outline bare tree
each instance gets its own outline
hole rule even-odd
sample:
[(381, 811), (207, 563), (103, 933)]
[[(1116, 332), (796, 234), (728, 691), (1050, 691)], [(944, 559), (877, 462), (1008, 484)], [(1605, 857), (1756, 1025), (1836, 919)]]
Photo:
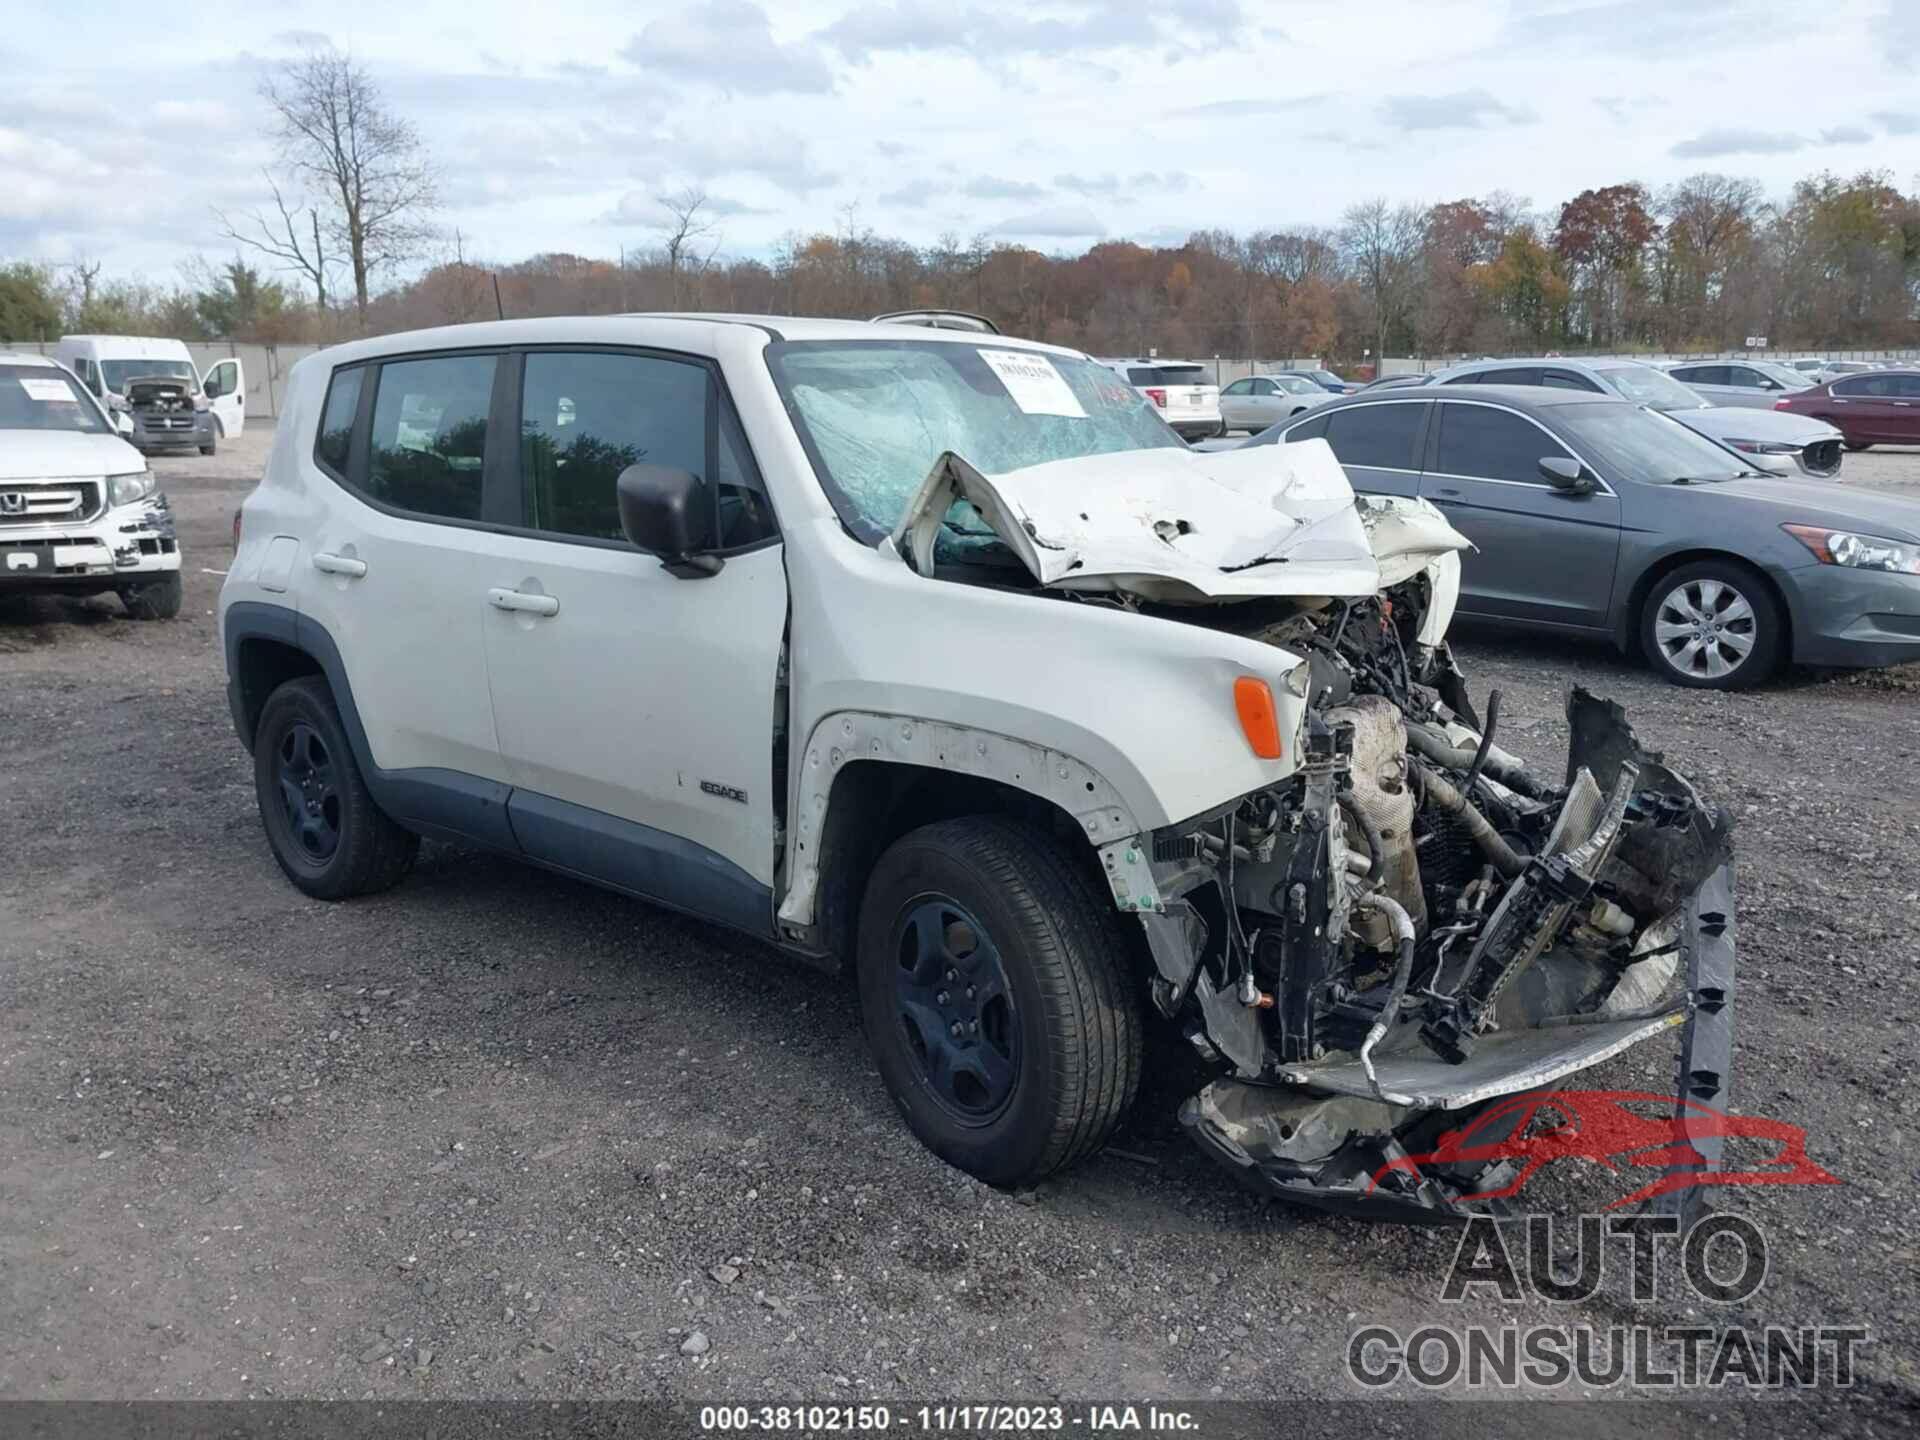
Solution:
[(700, 213), (710, 202), (705, 189), (689, 185), (675, 192), (656, 198), (667, 216), (653, 227), (660, 233), (668, 262), (673, 306), (678, 307), (682, 304), (681, 278), (683, 265), (690, 255), (697, 257), (697, 269), (703, 269), (717, 248), (717, 237), (708, 245), (704, 257), (699, 255), (702, 242), (716, 233), (715, 223)]
[(1414, 205), (1391, 206), (1382, 198), (1351, 206), (1345, 214), (1339, 235), (1341, 247), (1355, 276), (1373, 306), (1376, 335), (1375, 365), (1384, 359), (1389, 328), (1408, 308), (1426, 231), (1426, 211)]
[[(299, 210), (290, 210), (279, 187), (270, 174), (263, 173), (274, 199), (275, 216), (268, 217), (255, 210), (235, 220), (219, 210), (214, 212), (228, 238), (280, 261), (283, 266), (299, 273), (314, 286), (317, 310), (327, 310), (329, 261), (324, 250), (319, 209), (311, 206), (304, 211), (304, 227)], [(303, 227), (311, 233), (303, 236)]]
[[(428, 217), (437, 204), (437, 176), (414, 125), (390, 109), (367, 68), (334, 49), (316, 49), (293, 61), (262, 83), (260, 93), (275, 113), (283, 163), (304, 183), (315, 202), (315, 248), (322, 228), (351, 273), (357, 309), (364, 324), (371, 278), (386, 267), (417, 254), (434, 234)], [(276, 201), (289, 234), (293, 227), (276, 189)]]

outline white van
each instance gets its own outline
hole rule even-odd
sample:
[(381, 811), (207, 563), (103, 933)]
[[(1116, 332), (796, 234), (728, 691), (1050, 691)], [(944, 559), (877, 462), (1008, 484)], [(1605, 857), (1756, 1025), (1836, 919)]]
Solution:
[[(214, 454), (218, 440), (241, 435), (245, 421), (245, 389), (243, 363), (236, 357), (220, 359), (199, 376), (187, 345), (176, 339), (99, 335), (61, 336), (54, 353), (109, 409), (122, 436), (144, 451), (171, 446), (195, 446), (204, 454)], [(146, 380), (181, 381), (183, 385), (151, 387), (129, 394), (129, 382)]]

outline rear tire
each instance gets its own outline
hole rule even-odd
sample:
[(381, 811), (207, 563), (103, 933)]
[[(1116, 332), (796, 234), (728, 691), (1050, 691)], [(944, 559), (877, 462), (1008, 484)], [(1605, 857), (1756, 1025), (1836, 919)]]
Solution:
[(1686, 687), (1724, 690), (1745, 689), (1763, 682), (1775, 672), (1782, 657), (1786, 623), (1773, 593), (1757, 573), (1732, 562), (1704, 561), (1682, 566), (1657, 581), (1650, 590), (1641, 616), (1640, 635), (1643, 651), (1657, 672), (1670, 682)]
[(1873, 442), (1862, 442), (1844, 441), (1843, 443), (1846, 449), (1851, 452), (1863, 452), (1873, 448)]
[(999, 816), (969, 816), (928, 825), (894, 842), (874, 867), (861, 912), (855, 962), (865, 1027), (883, 1081), (914, 1134), (939, 1157), (993, 1185), (1027, 1184), (1090, 1153), (1107, 1141), (1138, 1088), (1142, 1047), (1141, 1017), (1126, 968), (1131, 948), (1111, 902), (1051, 836)]
[(153, 580), (124, 586), (117, 591), (129, 618), (144, 621), (170, 619), (177, 616), (183, 604), (183, 584), (180, 571), (164, 572)]
[(271, 850), (293, 885), (317, 899), (336, 900), (379, 892), (396, 884), (415, 863), (420, 838), (396, 824), (378, 808), (367, 790), (327, 684), (315, 675), (282, 683), (269, 697), (260, 715), (253, 750), (257, 800)]

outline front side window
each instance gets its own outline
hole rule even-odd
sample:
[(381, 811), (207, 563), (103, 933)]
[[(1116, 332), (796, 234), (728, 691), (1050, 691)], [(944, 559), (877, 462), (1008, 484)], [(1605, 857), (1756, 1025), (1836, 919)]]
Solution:
[(447, 519), (478, 520), (481, 514), (482, 468), (496, 357), (451, 355), (383, 364), (378, 373), (365, 489), (372, 499), (399, 509)]
[(706, 367), (678, 360), (610, 352), (533, 352), (525, 356), (520, 439), (521, 477), (525, 522), (530, 528), (562, 535), (610, 541), (624, 541), (617, 505), (617, 478), (628, 466), (643, 463), (685, 470), (709, 482), (715, 505), (711, 531), (713, 548), (728, 549), (759, 541), (774, 533), (771, 514), (741, 440), (716, 412), (717, 390)]
[[(828, 495), (851, 530), (870, 543), (891, 532), (940, 456), (949, 450), (986, 475), (1000, 475), (1051, 462), (1147, 448), (1191, 453), (1145, 399), (1105, 365), (1077, 357), (970, 342), (885, 341), (775, 343), (767, 352), (772, 375)], [(948, 532), (980, 528), (979, 520), (956, 517)]]
[(1417, 470), (1414, 447), (1426, 406), (1424, 402), (1406, 403), (1395, 402), (1364, 405), (1337, 411), (1328, 417), (1324, 437), (1343, 466)]
[(94, 403), (86, 396), (75, 379), (62, 370), (49, 366), (0, 365), (0, 430), (64, 431), (102, 434), (108, 428)]
[(1876, 376), (1851, 379), (1833, 384), (1829, 393), (1843, 397), (1868, 398), (1886, 397), (1894, 393), (1890, 378)]
[(1908, 399), (1920, 399), (1920, 375), (1905, 374), (1892, 376), (1893, 386), (1893, 394), (1898, 397)]
[(315, 450), (317, 460), (338, 478), (345, 479), (347, 475), (353, 430), (358, 410), (364, 370), (358, 366), (337, 371), (332, 376), (322, 411)]
[(1449, 475), (1545, 485), (1539, 466), (1542, 458), (1571, 458), (1565, 448), (1534, 423), (1515, 413), (1488, 406), (1450, 403), (1443, 406), (1438, 446), (1437, 471)]

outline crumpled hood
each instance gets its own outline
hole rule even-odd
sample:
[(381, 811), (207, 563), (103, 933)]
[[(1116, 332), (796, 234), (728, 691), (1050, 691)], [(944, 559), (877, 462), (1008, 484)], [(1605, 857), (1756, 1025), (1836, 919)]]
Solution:
[(103, 433), (16, 430), (8, 433), (6, 445), (0, 447), (0, 481), (17, 480), (86, 478), (143, 471), (148, 467), (139, 452), (115, 435)]
[[(1390, 559), (1388, 584), (1469, 543), (1423, 501), (1357, 502), (1344, 472), (1324, 440), (1212, 453), (1167, 449), (1137, 450), (1051, 462), (988, 478), (951, 451), (941, 455), (896, 528), (891, 541), (920, 574), (933, 574), (933, 552), (952, 504), (965, 500), (1043, 586), (1082, 591), (1122, 591), (1165, 603), (1197, 603), (1257, 597), (1370, 595), (1383, 586), (1382, 561)], [(1374, 533), (1381, 532), (1390, 556), (1376, 555)]]
[(1842, 439), (1840, 430), (1823, 421), (1807, 416), (1773, 410), (1747, 407), (1711, 407), (1706, 409), (1669, 411), (1670, 417), (1715, 440), (1739, 439), (1807, 445), (1824, 440)]

